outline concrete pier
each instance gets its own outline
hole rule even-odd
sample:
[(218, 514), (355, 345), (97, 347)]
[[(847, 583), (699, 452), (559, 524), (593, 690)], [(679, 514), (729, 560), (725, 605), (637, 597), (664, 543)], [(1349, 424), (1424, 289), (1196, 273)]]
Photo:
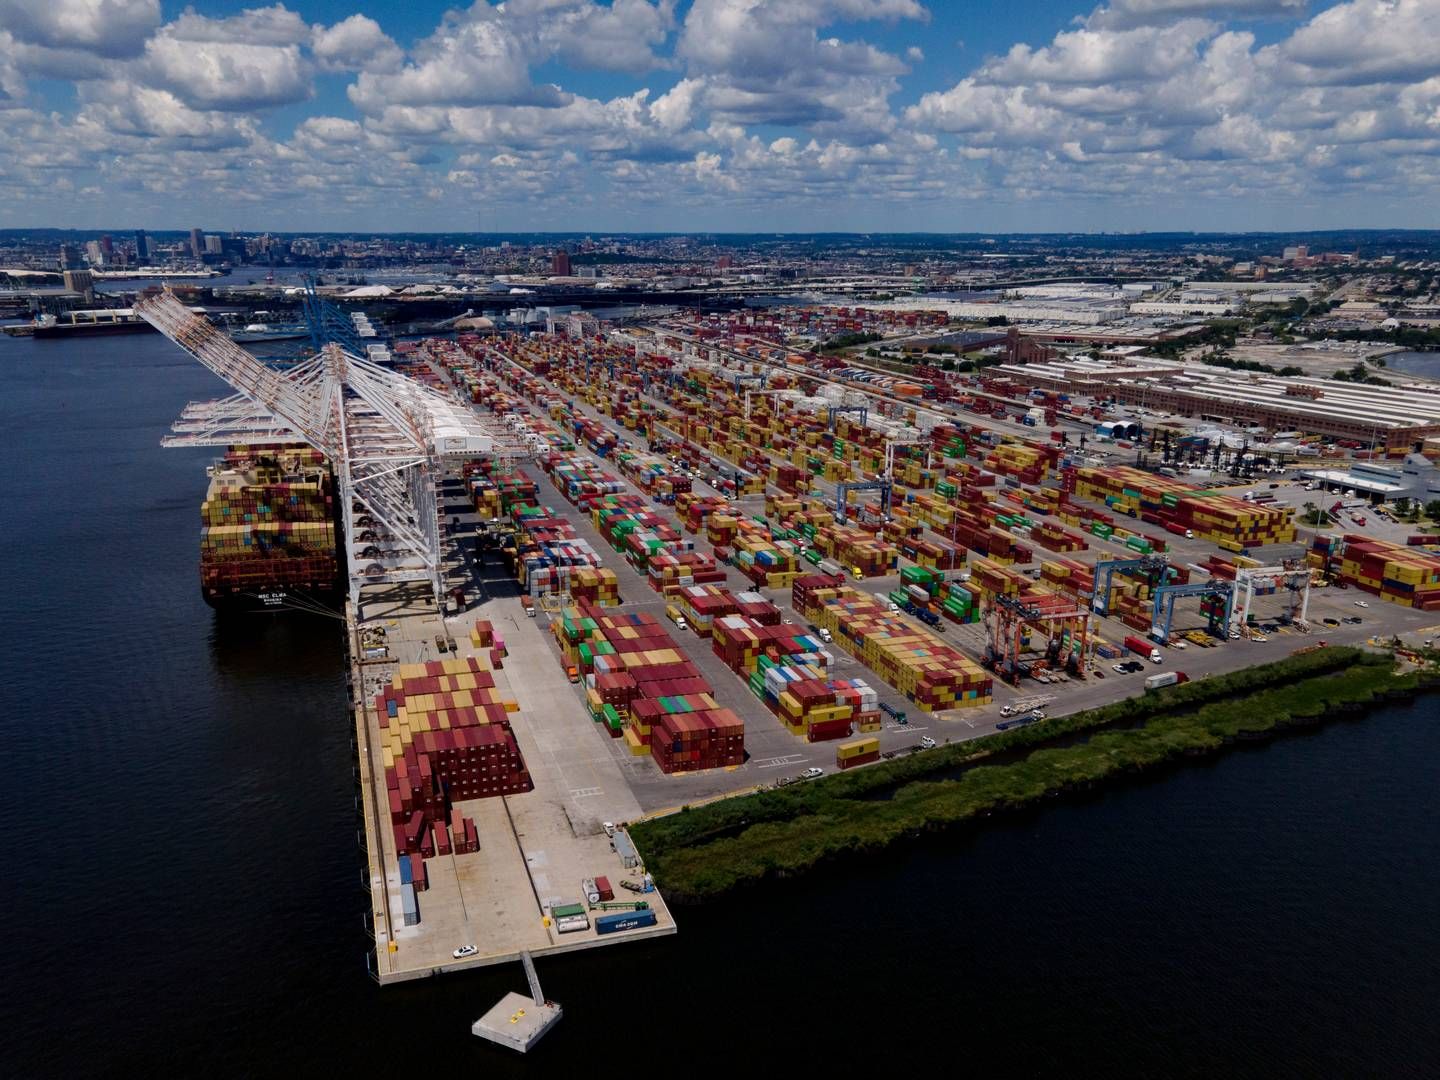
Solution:
[[(428, 592), (391, 588), (362, 593), (363, 622), (347, 610), (347, 627), (351, 641), (354, 717), (375, 943), (371, 972), (382, 985), (467, 968), (514, 961), (526, 952), (541, 956), (675, 933), (675, 922), (658, 891), (643, 897), (657, 917), (655, 926), (602, 936), (593, 928), (560, 934), (547, 914), (552, 905), (584, 902), (580, 882), (602, 874), (615, 883), (636, 873), (624, 867), (601, 823), (633, 820), (642, 814), (617, 765), (577, 703), (568, 680), (547, 654), (542, 622), (525, 618), (516, 599), (497, 599), (447, 624), (431, 604)], [(511, 722), (535, 787), (529, 793), (457, 803), (475, 822), (481, 843), (479, 852), (426, 859), (430, 887), (417, 895), (420, 923), (406, 927), (401, 917), (399, 864), (389, 820), (379, 724), (372, 701), (400, 664), (474, 655), (468, 636), (468, 625), (479, 616), (491, 619), (506, 640), (514, 666), (493, 672), (497, 687), (520, 704)], [(387, 652), (384, 658), (365, 659), (359, 634), (383, 630)], [(437, 653), (436, 635), (455, 639), (456, 653)], [(474, 944), (477, 954), (456, 961), (453, 951)]]

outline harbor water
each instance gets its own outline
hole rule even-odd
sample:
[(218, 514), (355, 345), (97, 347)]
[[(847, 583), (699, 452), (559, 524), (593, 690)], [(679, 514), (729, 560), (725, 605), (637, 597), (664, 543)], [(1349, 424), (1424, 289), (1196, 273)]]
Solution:
[(1399, 373), (1422, 376), (1433, 379), (1440, 378), (1440, 352), (1403, 351), (1387, 354), (1384, 358), (1386, 368)]
[(364, 906), (339, 623), (317, 617), (220, 617), (200, 599), (195, 561), (208, 450), (161, 450), (159, 440), (185, 402), (224, 394), (225, 387), (158, 335), (64, 341), (0, 338), (0, 403), (11, 452), (0, 477), (11, 571), (0, 601), (8, 638), (0, 818), (8, 843), (6, 973), (0, 984), (0, 1074), (17, 1077), (304, 1075), (353, 1067), (384, 1078), (426, 1069), (517, 1077), (716, 1066), (768, 1074), (780, 1067), (851, 1071), (872, 1059), (902, 1067), (941, 1062), (988, 1075), (1233, 1076), (1432, 1076), (1440, 1074), (1440, 793), (1440, 697), (1434, 697), (946, 837), (696, 910), (679, 909), (679, 936), (541, 962), (545, 992), (565, 1006), (565, 1019), (527, 1059), (474, 1040), (469, 1023), (525, 980), (518, 965), (379, 990), (365, 972)]

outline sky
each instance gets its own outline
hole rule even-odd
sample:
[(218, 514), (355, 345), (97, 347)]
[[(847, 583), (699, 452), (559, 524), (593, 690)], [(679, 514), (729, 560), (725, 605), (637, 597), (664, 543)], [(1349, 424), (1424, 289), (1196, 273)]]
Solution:
[(1440, 226), (1440, 0), (1109, 0), (1094, 7), (1061, 0), (515, 0), (464, 7), (428, 1), (296, 0), (264, 6), (219, 0), (0, 0), (0, 227), (416, 231), (1022, 231), (1261, 230)]

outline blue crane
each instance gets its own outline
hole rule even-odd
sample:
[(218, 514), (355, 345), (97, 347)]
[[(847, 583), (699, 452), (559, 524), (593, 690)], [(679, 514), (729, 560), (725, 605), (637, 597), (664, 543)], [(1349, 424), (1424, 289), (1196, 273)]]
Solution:
[(1161, 577), (1168, 568), (1168, 561), (1163, 555), (1147, 555), (1132, 559), (1108, 560), (1097, 563), (1093, 572), (1094, 590), (1092, 602), (1093, 611), (1102, 616), (1108, 614), (1108, 603), (1112, 578), (1116, 571), (1142, 570), (1154, 580)]
[(849, 492), (877, 490), (881, 492), (882, 512), (887, 518), (890, 514), (892, 490), (892, 484), (887, 480), (851, 482), (838, 483), (836, 489), (835, 514), (838, 522), (842, 524), (846, 521)]
[(319, 295), (316, 289), (316, 279), (308, 274), (303, 277), (304, 289), (302, 304), (304, 314), (314, 348), (318, 352), (327, 344), (337, 344), (346, 352), (362, 357), (367, 354), (350, 316), (332, 301)]
[(1152, 611), (1152, 625), (1150, 636), (1163, 645), (1168, 639), (1172, 622), (1175, 601), (1187, 597), (1195, 597), (1223, 599), (1224, 603), (1223, 615), (1218, 616), (1212, 611), (1208, 617), (1208, 631), (1221, 639), (1226, 639), (1234, 603), (1235, 586), (1233, 582), (1224, 580), (1213, 580), (1209, 582), (1180, 585), (1166, 585), (1155, 589)]

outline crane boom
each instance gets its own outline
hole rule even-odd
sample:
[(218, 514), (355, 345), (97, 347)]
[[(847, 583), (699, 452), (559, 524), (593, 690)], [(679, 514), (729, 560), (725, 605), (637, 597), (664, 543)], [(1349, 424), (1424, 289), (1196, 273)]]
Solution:
[(339, 485), (352, 602), (359, 606), (362, 585), (429, 581), (437, 603), (442, 596), (439, 530), (435, 483), (447, 457), (489, 455), (507, 462), (530, 455), (529, 448), (504, 429), (492, 425), (444, 393), (328, 343), (317, 357), (282, 373), (264, 365), (167, 291), (138, 301), (134, 310), (239, 393), (209, 406), (188, 405), (171, 446), (215, 441), (229, 431), (250, 427), (290, 432), (330, 458)]

